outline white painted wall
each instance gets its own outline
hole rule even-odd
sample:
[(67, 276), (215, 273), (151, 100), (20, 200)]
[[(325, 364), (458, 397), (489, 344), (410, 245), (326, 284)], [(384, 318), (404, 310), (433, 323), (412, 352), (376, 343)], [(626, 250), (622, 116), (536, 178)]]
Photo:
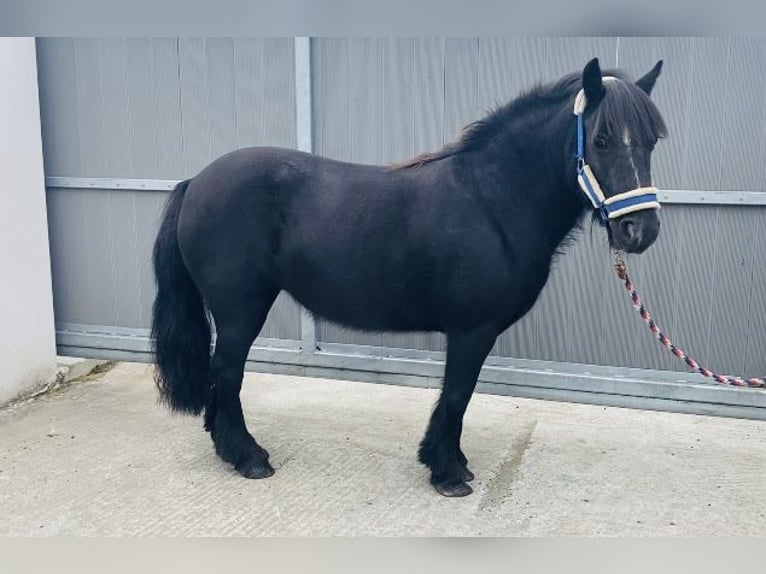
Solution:
[(34, 38), (0, 38), (0, 154), (0, 405), (49, 381), (56, 375), (56, 356), (48, 237), (35, 47)]

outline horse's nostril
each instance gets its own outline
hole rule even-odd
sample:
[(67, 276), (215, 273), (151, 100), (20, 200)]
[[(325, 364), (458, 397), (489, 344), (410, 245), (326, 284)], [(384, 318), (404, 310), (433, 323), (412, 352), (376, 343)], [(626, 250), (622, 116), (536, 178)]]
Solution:
[(640, 234), (640, 228), (638, 224), (635, 220), (631, 219), (627, 219), (622, 221), (620, 226), (625, 237), (631, 240), (636, 239)]

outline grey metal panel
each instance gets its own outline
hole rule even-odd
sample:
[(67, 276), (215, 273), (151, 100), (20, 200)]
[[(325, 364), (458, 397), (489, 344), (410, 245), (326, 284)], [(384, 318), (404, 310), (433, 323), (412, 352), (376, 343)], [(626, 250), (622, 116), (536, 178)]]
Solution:
[(659, 188), (688, 189), (683, 168), (689, 153), (689, 147), (697, 145), (696, 141), (691, 140), (688, 133), (690, 122), (694, 121), (690, 116), (690, 96), (692, 88), (692, 62), (691, 55), (694, 38), (661, 38), (653, 39), (645, 44), (638, 39), (622, 38), (620, 45), (620, 61), (632, 61), (631, 55), (635, 53), (636, 68), (633, 73), (638, 77), (647, 71), (659, 59), (663, 60), (663, 71), (652, 94), (668, 126), (669, 137), (658, 144), (652, 159), (655, 182)]
[(349, 111), (351, 88), (349, 39), (319, 38), (312, 41), (312, 71), (315, 99), (315, 144), (314, 149), (321, 155), (337, 159), (349, 159), (352, 153), (351, 120)]
[(235, 108), (236, 118), (235, 127), (237, 148), (264, 144), (264, 125), (265, 105), (263, 75), (264, 63), (264, 40), (260, 38), (236, 38), (234, 42), (234, 60)]
[(139, 315), (133, 327), (145, 327), (150, 325), (152, 306), (155, 294), (154, 276), (151, 264), (151, 253), (156, 235), (161, 219), (168, 193), (148, 194), (153, 197), (144, 199), (140, 193), (133, 193), (130, 198), (136, 212), (134, 232), (136, 239), (136, 251), (133, 257), (133, 265), (138, 271), (140, 280), (138, 293)]
[(109, 175), (106, 160), (106, 140), (104, 126), (105, 113), (103, 100), (101, 93), (103, 82), (102, 70), (104, 66), (100, 48), (103, 41), (95, 38), (78, 38), (74, 42), (75, 74), (77, 85), (77, 99), (75, 103), (79, 125), (79, 142), (71, 142), (79, 145), (82, 174), (96, 177)]
[(753, 237), (752, 273), (750, 301), (747, 328), (748, 338), (744, 372), (745, 376), (766, 377), (766, 287), (766, 241), (763, 236), (766, 231), (766, 209), (760, 209), (755, 223), (756, 231)]
[(478, 100), (478, 54), (479, 40), (474, 38), (447, 38), (445, 42), (444, 67), (444, 133), (448, 141), (457, 139), (463, 127), (479, 118), (484, 113)]
[[(259, 40), (143, 38), (39, 39), (41, 105), (47, 175), (86, 178), (133, 178), (139, 180), (179, 179), (193, 174), (216, 157), (242, 145), (268, 144), (295, 147), (293, 41), (286, 38)], [(149, 325), (155, 288), (149, 257), (167, 192), (147, 194), (116, 185), (111, 189), (48, 189), (56, 320), (88, 324), (143, 328)], [(285, 296), (279, 298), (264, 328), (264, 335), (299, 339), (299, 307)]]
[(390, 163), (406, 159), (414, 155), (413, 96), (414, 47), (412, 39), (384, 38), (382, 42), (382, 67), (383, 99), (381, 103), (382, 113), (382, 123), (385, 128), (382, 132), (383, 140), (381, 163)]
[(598, 57), (602, 68), (609, 68), (614, 67), (616, 60), (616, 53), (617, 43), (616, 38), (592, 37), (559, 37), (547, 39), (547, 50), (548, 54), (545, 80), (552, 81), (568, 73), (581, 71), (587, 62), (594, 57)]
[(76, 270), (77, 260), (81, 258), (79, 247), (82, 243), (80, 238), (84, 230), (72, 207), (77, 205), (77, 190), (49, 190), (46, 198), (51, 262), (53, 301), (57, 321), (72, 321), (82, 314), (85, 301), (84, 297), (77, 297), (80, 291), (78, 283), (82, 281), (82, 275)]
[[(155, 132), (156, 142), (156, 166), (153, 177), (161, 179), (168, 178), (183, 178), (182, 166), (183, 160), (182, 149), (183, 145), (180, 94), (179, 40), (174, 38), (153, 38), (151, 42), (153, 53), (154, 79), (155, 84), (154, 99), (156, 128)], [(136, 173), (140, 177), (148, 177), (144, 174)]]
[(269, 314), (266, 322), (259, 336), (278, 339), (283, 339), (300, 340), (301, 336), (300, 322), (301, 318), (300, 308), (297, 304), (290, 296), (285, 293), (281, 293), (275, 302)]
[(208, 38), (206, 42), (206, 64), (208, 71), (208, 89), (209, 143), (210, 148), (208, 158), (212, 160), (234, 149), (236, 145), (236, 119), (234, 62), (235, 64), (234, 43), (233, 39), (217, 38)]
[(348, 44), (348, 68), (350, 92), (343, 97), (339, 92), (336, 97), (348, 98), (348, 124), (350, 132), (350, 157), (343, 158), (358, 163), (381, 163), (385, 154), (384, 147), (385, 130), (383, 118), (383, 99), (387, 97), (383, 70), (384, 52), (383, 39), (349, 39)]
[(80, 165), (79, 132), (76, 109), (77, 93), (77, 84), (75, 72), (74, 40), (65, 38), (41, 38), (36, 40), (42, 135), (46, 174), (77, 175), (82, 173)]
[(415, 38), (413, 49), (413, 89), (412, 93), (413, 107), (413, 153), (418, 154), (439, 149), (445, 141), (444, 123), (444, 71), (445, 43), (443, 39), (437, 38)]
[[(709, 270), (712, 286), (712, 305), (708, 312), (710, 324), (707, 345), (703, 352), (710, 365), (724, 374), (742, 374), (746, 366), (747, 339), (755, 335), (748, 332), (748, 320), (751, 313), (758, 312), (751, 305), (754, 251), (758, 238), (763, 244), (764, 228), (757, 229), (758, 211), (747, 208), (728, 207), (720, 209), (717, 224), (716, 253)], [(761, 375), (766, 375), (766, 370)]]
[[(679, 269), (680, 258), (687, 255), (682, 249), (683, 222), (685, 215), (683, 208), (665, 206), (659, 213), (662, 225), (660, 234), (654, 245), (642, 256), (630, 256), (626, 259), (630, 267), (631, 277), (646, 305), (662, 329), (672, 338), (674, 330), (673, 319), (675, 312), (677, 289), (680, 282), (689, 280), (680, 276)], [(612, 285), (618, 280), (611, 274), (609, 287), (620, 299), (619, 304), (630, 312), (621, 325), (635, 337), (635, 353), (629, 364), (641, 365), (647, 368), (674, 370), (683, 369), (678, 361), (662, 348), (650, 333), (648, 329), (638, 318), (638, 314), (632, 310), (626, 293), (622, 287)]]
[[(147, 177), (157, 177), (162, 176), (157, 169), (157, 155), (158, 121), (157, 99), (158, 91), (170, 89), (175, 86), (172, 78), (157, 78), (155, 70), (155, 48), (151, 40), (140, 38), (130, 38), (121, 41), (124, 55), (119, 69), (124, 70), (125, 76), (122, 80), (127, 101), (126, 106), (129, 122), (129, 134), (124, 142), (110, 134), (107, 138), (116, 148), (116, 155), (123, 157), (127, 154), (130, 158), (129, 175)], [(104, 93), (104, 101), (110, 103), (110, 98)], [(121, 60), (111, 60), (113, 65), (117, 65)], [(168, 80), (172, 81), (169, 86), (164, 83)], [(110, 170), (111, 175), (120, 171)], [(105, 62), (111, 61), (105, 58)]]
[[(151, 320), (151, 308), (155, 294), (154, 279), (151, 267), (151, 251), (167, 193), (144, 193), (128, 191), (66, 190), (48, 189), (55, 315), (58, 323), (64, 322), (134, 328), (148, 328)], [(300, 339), (300, 307), (284, 293), (277, 299), (262, 332), (262, 337)]]
[[(110, 175), (130, 175), (136, 172), (133, 168), (136, 161), (145, 165), (153, 162), (145, 162), (144, 155), (154, 147), (146, 144), (154, 139), (144, 138), (146, 143), (138, 148), (132, 137), (140, 126), (136, 126), (136, 122), (141, 122), (145, 116), (151, 115), (145, 100), (151, 101), (153, 88), (151, 80), (151, 64), (144, 61), (137, 65), (128, 66), (128, 42), (122, 39), (108, 39), (100, 41), (98, 48), (103, 65), (101, 67), (102, 79), (101, 86), (92, 94), (102, 102), (104, 112), (103, 117), (103, 140), (106, 159), (106, 173)], [(135, 82), (141, 86), (141, 91), (137, 94), (129, 86)], [(154, 129), (156, 122), (150, 117), (145, 122)], [(149, 177), (153, 176), (153, 171), (145, 169), (140, 172)], [(142, 112), (137, 114), (131, 107), (133, 102)]]
[[(556, 347), (566, 348), (565, 355), (570, 361), (591, 364), (603, 364), (608, 347), (614, 355), (621, 349), (620, 340), (612, 338), (611, 324), (603, 319), (611, 313), (608, 308), (609, 280), (609, 253), (605, 233), (588, 219), (580, 236), (565, 255), (566, 263), (561, 265), (561, 271), (568, 274), (569, 285), (557, 293), (556, 299), (551, 307), (556, 312), (558, 306), (566, 320), (565, 329), (547, 329), (559, 334), (558, 338), (551, 339), (557, 344), (549, 354), (551, 357), (557, 354)], [(557, 315), (547, 314), (544, 324), (554, 323)], [(561, 339), (562, 332), (566, 339)]]
[[(294, 148), (297, 144), (295, 126), (295, 81), (294, 42), (292, 38), (264, 38), (264, 48), (263, 89), (264, 97), (263, 104), (265, 112), (263, 121), (264, 125), (264, 145), (270, 145)], [(237, 111), (240, 115), (248, 113), (247, 109)]]
[(515, 48), (513, 40), (506, 38), (478, 38), (478, 52), (477, 65), (478, 69), (477, 88), (480, 98), (487, 108), (493, 108), (505, 104), (514, 96), (512, 89), (511, 58)]
[[(723, 142), (721, 136), (726, 121), (724, 111), (729, 93), (728, 81), (730, 74), (730, 39), (720, 38), (696, 38), (692, 46), (692, 73), (690, 87), (690, 105), (688, 130), (689, 152), (683, 166), (685, 188), (700, 189), (721, 189), (721, 159), (723, 151)], [(716, 83), (711, 82), (711, 76), (716, 78)]]
[[(711, 270), (717, 255), (717, 244), (719, 237), (717, 226), (721, 208), (709, 208), (687, 207), (681, 222), (681, 241), (679, 245), (682, 255), (679, 261), (679, 281), (675, 291), (676, 301), (676, 308), (672, 323), (669, 327), (671, 338), (677, 339), (678, 344), (688, 352), (698, 355), (700, 359), (705, 358), (710, 325), (709, 312), (714, 303), (712, 298), (714, 281)], [(701, 263), (699, 259), (700, 254), (706, 257), (705, 263)]]
[(725, 109), (721, 111), (725, 119), (725, 127), (722, 135), (723, 147), (720, 189), (731, 190), (757, 190), (760, 186), (760, 169), (762, 165), (761, 149), (762, 135), (766, 129), (766, 100), (763, 96), (766, 91), (766, 43), (765, 39), (742, 38), (732, 38), (731, 43), (730, 69), (727, 85), (728, 96)]
[[(141, 326), (141, 318), (140, 297), (142, 289), (139, 258), (142, 253), (138, 246), (137, 221), (138, 216), (136, 203), (142, 201), (132, 192), (98, 193), (108, 201), (108, 226), (103, 244), (109, 246), (109, 269), (101, 269), (101, 273), (109, 276), (111, 289), (108, 293), (114, 308), (113, 319), (108, 324), (131, 326)], [(145, 198), (143, 202), (153, 198)]]
[(287, 38), (253, 40), (144, 38), (39, 39), (41, 99), (48, 175), (95, 177), (181, 178), (193, 175), (216, 157), (243, 145), (269, 144), (291, 147), (295, 146), (293, 54), (292, 41)]
[(208, 70), (206, 54), (207, 43), (205, 38), (180, 38), (178, 47), (179, 52), (180, 103), (182, 116), (182, 155), (183, 159), (182, 177), (192, 177), (210, 161), (210, 105), (208, 99)]

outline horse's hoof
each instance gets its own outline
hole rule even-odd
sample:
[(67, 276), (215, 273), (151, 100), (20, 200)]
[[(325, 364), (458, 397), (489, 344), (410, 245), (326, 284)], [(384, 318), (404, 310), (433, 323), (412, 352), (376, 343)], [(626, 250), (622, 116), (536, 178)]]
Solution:
[(465, 482), (469, 482), (473, 481), (475, 477), (474, 473), (472, 473), (467, 467), (465, 468), (464, 469), (464, 478)]
[(236, 468), (239, 473), (246, 478), (253, 479), (260, 479), (267, 478), (273, 475), (275, 471), (267, 461), (263, 461), (249, 460), (237, 466)]
[(463, 497), (472, 493), (473, 489), (464, 482), (448, 482), (450, 483), (435, 484), (433, 485), (438, 493), (446, 497)]

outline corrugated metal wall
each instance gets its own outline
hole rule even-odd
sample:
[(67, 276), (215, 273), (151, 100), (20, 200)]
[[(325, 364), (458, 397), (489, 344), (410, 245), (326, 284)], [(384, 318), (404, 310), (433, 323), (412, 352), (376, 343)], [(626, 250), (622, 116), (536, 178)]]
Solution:
[[(496, 103), (504, 103), (537, 81), (548, 81), (581, 68), (588, 59), (597, 55), (605, 68), (618, 65), (637, 77), (649, 70), (658, 58), (666, 62), (654, 95), (669, 124), (671, 137), (657, 147), (654, 171), (658, 187), (667, 189), (766, 191), (766, 102), (763, 98), (766, 60), (766, 43), (763, 39), (633, 38), (417, 39), (316, 39), (312, 47), (315, 94), (315, 152), (339, 159), (371, 163), (392, 162), (438, 147)], [(634, 279), (645, 294), (646, 301), (668, 333), (722, 371), (757, 375), (766, 372), (763, 314), (766, 310), (763, 285), (766, 229), (766, 209), (761, 207), (689, 206), (674, 205), (663, 208), (663, 233), (647, 255), (629, 259)], [(558, 263), (537, 307), (499, 338), (494, 355), (604, 365), (684, 370), (684, 366), (670, 357), (643, 330), (611, 270), (605, 239), (600, 230), (589, 228)], [(321, 341), (443, 351), (444, 337), (430, 334), (360, 334), (323, 322), (317, 330)]]
[[(293, 39), (65, 39), (38, 39), (38, 60), (46, 176), (109, 178), (180, 179), (192, 176), (213, 159), (235, 148), (253, 145), (272, 145), (295, 147)], [(56, 320), (59, 325), (75, 324), (146, 330), (149, 326), (154, 289), (149, 257), (166, 192), (48, 188), (48, 198)], [(284, 294), (278, 301), (262, 333), (264, 337), (300, 339), (299, 307)]]
[[(655, 173), (658, 186), (665, 189), (766, 191), (766, 101), (763, 96), (766, 78), (766, 39), (714, 38), (332, 39), (312, 39), (313, 127), (315, 151), (326, 156), (367, 163), (393, 162), (440, 146), (494, 103), (503, 103), (528, 86), (581, 68), (588, 59), (598, 55), (605, 67), (617, 65), (638, 76), (661, 58), (667, 63), (654, 95), (668, 121), (672, 136), (657, 147)], [(158, 179), (189, 177), (215, 157), (239, 146), (264, 144), (296, 147), (293, 39), (40, 39), (38, 51), (47, 176)], [(758, 376), (766, 372), (766, 241), (765, 207), (668, 205), (662, 211), (663, 231), (657, 244), (645, 255), (628, 261), (648, 304), (669, 334), (721, 371)], [(165, 192), (50, 187), (48, 193), (56, 316), (58, 324), (109, 327), (115, 332), (146, 333), (154, 291), (148, 258)], [(537, 308), (498, 340), (494, 355), (603, 365), (681, 369), (642, 329), (611, 271), (605, 240), (598, 229), (588, 229), (558, 264)], [(319, 342), (361, 344), (392, 348), (444, 350), (444, 338), (435, 334), (362, 335), (320, 321), (316, 331)], [(283, 296), (270, 315), (263, 337), (300, 340), (300, 309)]]

